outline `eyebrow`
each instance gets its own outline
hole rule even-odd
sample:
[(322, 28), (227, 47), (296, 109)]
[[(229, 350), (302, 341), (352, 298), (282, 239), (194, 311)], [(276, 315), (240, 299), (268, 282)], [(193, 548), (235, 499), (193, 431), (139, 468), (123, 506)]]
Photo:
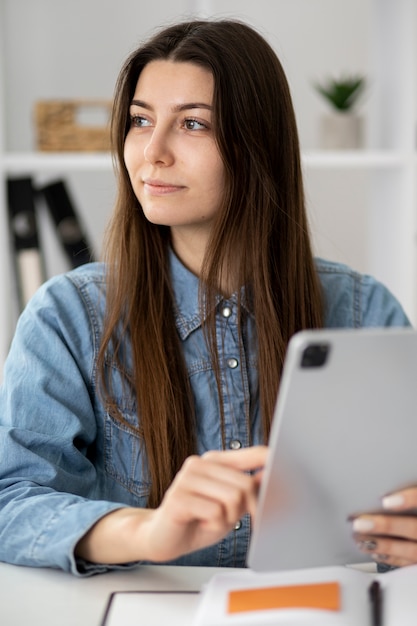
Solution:
[[(172, 108), (174, 112), (179, 112), (192, 109), (205, 109), (211, 111), (213, 107), (207, 103), (199, 102), (192, 102), (176, 105)], [(152, 110), (153, 108), (152, 106), (144, 101), (135, 99), (131, 101), (131, 105), (137, 106), (148, 110)]]

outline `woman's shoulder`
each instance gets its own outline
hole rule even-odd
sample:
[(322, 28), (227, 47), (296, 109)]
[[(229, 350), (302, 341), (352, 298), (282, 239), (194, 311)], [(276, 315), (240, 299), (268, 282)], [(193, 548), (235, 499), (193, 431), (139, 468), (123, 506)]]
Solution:
[(52, 296), (58, 295), (62, 296), (68, 293), (68, 295), (73, 294), (75, 290), (81, 293), (88, 292), (99, 292), (104, 293), (106, 282), (106, 264), (99, 262), (91, 262), (57, 275), (53, 276), (46, 281), (35, 294), (34, 299), (43, 299)]
[(317, 271), (324, 293), (327, 298), (333, 299), (346, 297), (347, 298), (356, 298), (362, 291), (370, 289), (386, 289), (385, 286), (370, 275), (362, 273), (343, 263), (316, 257), (315, 262)]
[(48, 281), (52, 286), (55, 282), (59, 283), (68, 280), (78, 288), (82, 288), (88, 285), (97, 285), (99, 288), (106, 283), (106, 264), (101, 262), (92, 262), (80, 266), (60, 275), (55, 276)]
[(315, 260), (317, 272), (322, 286), (325, 304), (325, 327), (353, 327), (376, 326), (400, 326), (409, 325), (409, 321), (401, 305), (397, 299), (385, 285), (374, 277), (368, 274), (362, 273), (343, 263), (317, 258)]
[(44, 322), (53, 327), (68, 326), (71, 319), (71, 326), (77, 325), (84, 326), (88, 324), (100, 325), (105, 308), (106, 296), (106, 267), (104, 263), (95, 262), (80, 266), (76, 268), (49, 278), (37, 291), (26, 306), (20, 318), (20, 325), (25, 322), (27, 324)]
[[(71, 362), (77, 362), (79, 370), (83, 370), (86, 379), (92, 376), (94, 359), (100, 342), (106, 303), (105, 292), (105, 266), (99, 263), (92, 263), (52, 277), (41, 286), (30, 300), (22, 312), (17, 323), (7, 363), (7, 371), (13, 371), (23, 367), (22, 363), (54, 364), (56, 370), (68, 368)], [(42, 365), (37, 366), (40, 376), (44, 370)]]
[(319, 257), (315, 257), (315, 262), (316, 268), (319, 275), (323, 282), (325, 282), (329, 279), (339, 277), (345, 277), (350, 281), (362, 280), (364, 278), (374, 280), (370, 275), (363, 274), (344, 263), (330, 260)]

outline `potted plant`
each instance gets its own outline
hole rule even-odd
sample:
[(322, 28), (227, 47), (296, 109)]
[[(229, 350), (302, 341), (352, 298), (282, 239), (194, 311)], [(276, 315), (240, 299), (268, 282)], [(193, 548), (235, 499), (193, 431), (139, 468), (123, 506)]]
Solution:
[(321, 122), (321, 144), (324, 149), (355, 149), (361, 147), (363, 143), (363, 119), (354, 112), (355, 106), (365, 86), (365, 79), (361, 74), (330, 79), (323, 83), (314, 83), (316, 91), (330, 104), (332, 110), (330, 114), (323, 115)]

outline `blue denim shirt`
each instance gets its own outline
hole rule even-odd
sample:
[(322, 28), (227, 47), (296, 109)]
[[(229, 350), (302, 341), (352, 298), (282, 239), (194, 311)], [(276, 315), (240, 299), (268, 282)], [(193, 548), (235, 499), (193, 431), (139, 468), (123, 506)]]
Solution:
[[(107, 413), (98, 395), (96, 363), (105, 305), (105, 267), (101, 264), (89, 264), (49, 281), (35, 295), (20, 318), (5, 368), (0, 398), (0, 560), (23, 565), (57, 567), (81, 576), (105, 571), (109, 566), (86, 563), (74, 557), (74, 548), (79, 539), (105, 514), (122, 506), (145, 507), (149, 486), (142, 472), (140, 442), (133, 428), (136, 418), (135, 398), (122, 389), (119, 373), (113, 370), (114, 387), (126, 424), (118, 423)], [(171, 253), (172, 277), (176, 301), (176, 325), (182, 343), (196, 405), (199, 453), (222, 447), (218, 402), (214, 388), (214, 378), (200, 323), (198, 300), (198, 279)], [(257, 374), (255, 353), (249, 349), (255, 326), (250, 315), (243, 353), (239, 353), (235, 298), (218, 302), (217, 322), (223, 357), (222, 375), (224, 387), (227, 391), (225, 424), (227, 445), (233, 448), (259, 443), (259, 412), (257, 406)], [(326, 327), (401, 326), (409, 323), (400, 305), (381, 283), (341, 265), (317, 259), (317, 269), (326, 297)], [(250, 520), (246, 515), (233, 532), (218, 544), (177, 560), (176, 564), (216, 566), (244, 566), (250, 535)], [(249, 396), (256, 406), (251, 424), (247, 412)], [(130, 348), (126, 345), (127, 362), (131, 361)]]

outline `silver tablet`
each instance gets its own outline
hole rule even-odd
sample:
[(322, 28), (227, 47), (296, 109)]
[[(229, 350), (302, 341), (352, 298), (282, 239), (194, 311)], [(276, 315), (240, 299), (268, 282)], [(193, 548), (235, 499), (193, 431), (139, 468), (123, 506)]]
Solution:
[(417, 483), (417, 332), (409, 328), (302, 331), (293, 337), (289, 344), (270, 437), (271, 452), (261, 486), (260, 499), (248, 556), (248, 567), (262, 571), (357, 563), (370, 559), (356, 548), (348, 517), (356, 512), (381, 509), (380, 496), (400, 487)]

